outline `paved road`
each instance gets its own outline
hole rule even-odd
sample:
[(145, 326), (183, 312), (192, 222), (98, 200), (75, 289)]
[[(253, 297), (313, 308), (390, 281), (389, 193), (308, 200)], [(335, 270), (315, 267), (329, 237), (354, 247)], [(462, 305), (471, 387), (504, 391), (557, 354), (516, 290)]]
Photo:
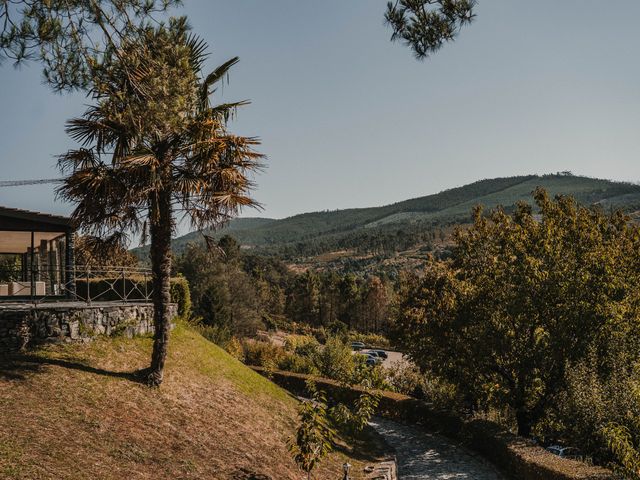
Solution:
[(415, 428), (382, 418), (376, 418), (371, 421), (371, 425), (383, 436), (389, 445), (395, 449), (398, 462), (399, 479), (404, 480), (505, 480), (494, 467), (480, 457), (453, 443), (440, 435), (427, 433)]

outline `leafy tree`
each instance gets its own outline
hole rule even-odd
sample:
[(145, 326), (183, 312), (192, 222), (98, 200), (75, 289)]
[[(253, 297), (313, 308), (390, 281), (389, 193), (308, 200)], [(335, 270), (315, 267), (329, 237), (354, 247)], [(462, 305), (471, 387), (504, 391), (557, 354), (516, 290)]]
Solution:
[(530, 205), (520, 204), (511, 216), (499, 209), (485, 217), (477, 208), (472, 228), (456, 232), (452, 265), (436, 265), (412, 288), (400, 308), (400, 328), (402, 339), (414, 359), (423, 369), (433, 371), (454, 383), (471, 399), (482, 404), (509, 408), (514, 414), (519, 433), (526, 436), (552, 405), (566, 386), (565, 367), (584, 359), (595, 340), (611, 330), (616, 323), (629, 323), (638, 317), (638, 275), (640, 242), (637, 228), (629, 224), (624, 216), (618, 213), (607, 215), (596, 209), (579, 207), (573, 199), (564, 197), (552, 201), (542, 189), (534, 194), (541, 220), (534, 216)]
[[(175, 268), (189, 280), (194, 313), (204, 324), (232, 335), (254, 335), (261, 324), (260, 318), (263, 313), (257, 290), (256, 281), (243, 271), (239, 257), (224, 254), (225, 247), (229, 247), (229, 241), (222, 238), (213, 249), (192, 245), (177, 259)], [(222, 340), (226, 340), (223, 335)]]
[(13, 60), (16, 64), (31, 60), (40, 61), (43, 66), (43, 76), (55, 91), (89, 87), (97, 74), (96, 67), (110, 59), (106, 52), (115, 53), (115, 59), (119, 57), (118, 48), (127, 38), (136, 36), (147, 24), (173, 7), (182, 4), (180, 0), (0, 0), (0, 60), (5, 59)]
[(454, 40), (460, 29), (474, 19), (475, 0), (395, 0), (395, 2), (388, 2), (385, 17), (386, 22), (393, 30), (392, 41), (401, 41), (412, 49), (417, 59), (423, 59), (438, 51), (445, 43)]
[(86, 233), (101, 237), (125, 236), (130, 233), (150, 234), (155, 333), (151, 366), (147, 375), (148, 384), (158, 385), (162, 382), (169, 335), (168, 306), (170, 302), (171, 239), (176, 213), (186, 216), (195, 228), (218, 226), (239, 211), (240, 207), (256, 205), (248, 195), (252, 184), (246, 174), (258, 168), (261, 156), (253, 150), (258, 140), (231, 134), (226, 127), (227, 119), (242, 102), (212, 106), (209, 98), (215, 84), (219, 83), (238, 59), (234, 57), (204, 77), (201, 71), (207, 45), (189, 34), (185, 20), (172, 20), (169, 25), (146, 29), (124, 41), (116, 64), (108, 62), (99, 67), (99, 78), (91, 88), (95, 103), (83, 116), (68, 123), (67, 130), (72, 138), (82, 143), (83, 147), (60, 156), (60, 169), (69, 175), (58, 192), (63, 199), (77, 204), (72, 217)]
[(312, 471), (325, 456), (333, 450), (333, 443), (335, 436), (335, 432), (331, 426), (327, 414), (327, 402), (323, 392), (318, 390), (312, 385), (308, 385), (313, 393), (312, 401), (303, 401), (299, 408), (299, 423), (294, 440), (290, 439), (289, 448), (295, 461), (302, 471), (307, 472), (307, 479), (310, 480)]
[(620, 472), (627, 480), (636, 480), (640, 479), (640, 450), (637, 439), (635, 439), (629, 428), (623, 425), (615, 424), (611, 424), (606, 427), (603, 432), (609, 446), (621, 465)]

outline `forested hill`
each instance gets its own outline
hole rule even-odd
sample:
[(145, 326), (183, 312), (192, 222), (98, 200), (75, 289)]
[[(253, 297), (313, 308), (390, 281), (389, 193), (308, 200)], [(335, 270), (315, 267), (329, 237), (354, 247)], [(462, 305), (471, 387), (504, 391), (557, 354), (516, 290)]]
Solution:
[[(404, 250), (413, 246), (436, 241), (438, 236), (442, 236), (442, 230), (469, 220), (472, 207), (478, 203), (490, 208), (503, 204), (507, 209), (519, 201), (531, 201), (531, 194), (536, 187), (542, 186), (552, 194), (571, 195), (583, 204), (599, 204), (608, 209), (612, 207), (632, 211), (640, 209), (640, 185), (565, 174), (541, 175), (532, 175), (482, 180), (463, 186), (385, 206), (307, 213), (277, 220), (256, 218), (243, 218), (232, 221), (229, 226), (219, 231), (206, 233), (218, 237), (227, 234), (232, 235), (244, 246), (291, 256), (316, 254), (343, 249), (354, 249), (361, 253), (368, 252), (377, 253)], [(189, 242), (202, 241), (202, 234), (194, 232), (174, 240), (174, 250), (181, 252)]]

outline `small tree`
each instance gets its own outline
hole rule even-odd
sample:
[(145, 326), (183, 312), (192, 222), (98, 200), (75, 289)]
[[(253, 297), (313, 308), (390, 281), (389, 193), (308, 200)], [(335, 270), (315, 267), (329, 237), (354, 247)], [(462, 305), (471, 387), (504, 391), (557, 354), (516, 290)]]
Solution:
[(289, 448), (294, 460), (301, 470), (307, 473), (307, 480), (310, 480), (312, 471), (325, 456), (332, 451), (335, 432), (330, 425), (327, 414), (326, 398), (323, 392), (316, 389), (314, 385), (309, 383), (308, 387), (313, 393), (312, 400), (301, 402), (299, 409), (299, 418), (300, 422), (296, 432), (295, 439), (290, 439)]

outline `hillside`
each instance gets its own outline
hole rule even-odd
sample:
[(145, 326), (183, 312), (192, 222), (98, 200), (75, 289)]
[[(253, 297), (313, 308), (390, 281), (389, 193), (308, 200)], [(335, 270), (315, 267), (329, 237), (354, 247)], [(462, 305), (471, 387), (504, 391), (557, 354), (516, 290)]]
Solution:
[[(443, 191), (432, 195), (411, 199), (386, 206), (306, 213), (278, 220), (253, 218), (242, 218), (234, 220), (226, 227), (216, 232), (205, 232), (215, 237), (230, 234), (246, 247), (282, 255), (290, 258), (312, 256), (327, 252), (356, 250), (360, 253), (387, 253), (407, 250), (432, 242), (442, 229), (469, 221), (471, 209), (479, 203), (489, 208), (501, 205), (508, 209), (520, 201), (531, 201), (531, 194), (539, 185), (553, 194), (571, 195), (584, 204), (599, 204), (606, 208), (621, 208), (627, 211), (640, 210), (640, 185), (564, 174), (549, 175), (531, 175), (481, 180), (467, 185)], [(194, 232), (174, 240), (174, 251), (180, 253), (190, 242), (203, 242), (201, 233)], [(148, 249), (137, 249), (138, 256), (145, 257)]]
[[(86, 345), (55, 346), (10, 359), (1, 359), (0, 367), (0, 479), (203, 479), (249, 478), (240, 474), (240, 469), (269, 475), (275, 479), (298, 479), (302, 477), (287, 452), (286, 441), (294, 429), (297, 401), (283, 390), (252, 371), (185, 325), (179, 324), (173, 334), (164, 385), (157, 391), (132, 381), (131, 372), (147, 365), (152, 339), (101, 339)], [(345, 459), (355, 465), (354, 472), (362, 472), (363, 461), (335, 453), (321, 465), (318, 478), (336, 478)]]

